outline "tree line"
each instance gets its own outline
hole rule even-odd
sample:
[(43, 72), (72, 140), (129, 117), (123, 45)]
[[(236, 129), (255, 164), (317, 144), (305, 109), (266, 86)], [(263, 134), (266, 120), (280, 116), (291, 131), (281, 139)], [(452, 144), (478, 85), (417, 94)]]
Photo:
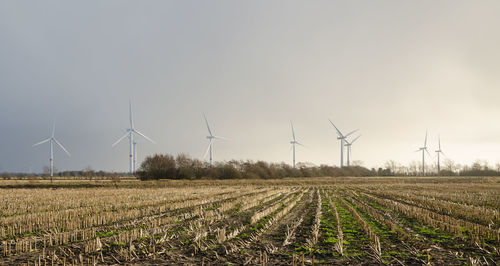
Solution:
[(216, 162), (212, 166), (208, 163), (200, 160), (191, 158), (183, 153), (175, 157), (167, 154), (156, 154), (151, 156), (146, 157), (136, 174), (141, 180), (162, 179), (262, 179), (266, 179), (292, 177), (347, 176), (373, 176), (377, 175), (377, 171), (371, 170), (361, 166), (356, 166), (340, 168), (335, 166), (330, 166), (324, 165), (318, 166), (314, 166), (303, 163), (298, 163), (296, 169), (285, 163), (270, 163), (262, 161), (239, 161), (233, 160), (226, 162)]
[[(165, 154), (157, 154), (146, 157), (135, 176), (142, 180), (163, 179), (266, 179), (292, 177), (318, 177), (325, 176), (336, 177), (349, 176), (353, 177), (384, 176), (421, 176), (421, 169), (415, 161), (408, 166), (403, 166), (394, 161), (387, 161), (383, 167), (369, 169), (359, 165), (341, 168), (336, 166), (322, 165), (318, 166), (306, 163), (297, 163), (297, 168), (285, 163), (270, 163), (263, 161), (253, 161), (249, 160), (243, 161), (232, 160), (227, 162), (217, 162), (212, 165), (206, 162), (196, 159), (191, 158), (185, 154), (180, 154), (176, 156)], [(478, 160), (471, 165), (458, 165), (447, 159), (443, 165), (439, 172), (431, 165), (426, 166), (426, 175), (441, 176), (500, 176), (500, 165), (496, 164), (496, 168), (489, 167), (487, 162)]]
[[(471, 165), (457, 163), (449, 159), (444, 159), (438, 169), (437, 163), (425, 163), (426, 175), (439, 176), (500, 176), (500, 163), (497, 162), (494, 166), (490, 165), (487, 160), (475, 160)], [(422, 173), (422, 164), (418, 161), (409, 162), (408, 165), (403, 165), (393, 160), (387, 160), (383, 168), (387, 175), (400, 176), (420, 176)]]
[[(174, 156), (167, 154), (154, 154), (145, 158), (135, 176), (142, 180), (161, 179), (266, 179), (292, 177), (314, 177), (329, 176), (334, 177), (351, 176), (355, 177), (372, 176), (421, 176), (421, 163), (417, 161), (410, 162), (407, 166), (392, 160), (387, 161), (383, 167), (369, 169), (362, 166), (360, 161), (354, 166), (340, 168), (335, 166), (323, 165), (318, 166), (308, 163), (297, 163), (297, 168), (285, 163), (270, 163), (262, 161), (253, 161), (249, 160), (243, 161), (232, 160), (227, 162), (217, 162), (212, 166), (208, 163), (198, 159), (194, 159), (185, 154)], [(486, 160), (477, 160), (470, 165), (462, 165), (447, 159), (443, 161), (439, 172), (435, 164), (426, 164), (426, 175), (431, 176), (500, 176), (500, 162), (491, 167)], [(62, 178), (70, 177), (80, 179), (108, 179), (117, 180), (125, 176), (133, 178), (129, 173), (124, 173), (96, 171), (89, 166), (83, 170), (69, 171), (56, 171), (54, 176)], [(23, 173), (10, 173), (6, 172), (0, 173), (0, 179), (48, 178), (47, 166), (43, 174)]]

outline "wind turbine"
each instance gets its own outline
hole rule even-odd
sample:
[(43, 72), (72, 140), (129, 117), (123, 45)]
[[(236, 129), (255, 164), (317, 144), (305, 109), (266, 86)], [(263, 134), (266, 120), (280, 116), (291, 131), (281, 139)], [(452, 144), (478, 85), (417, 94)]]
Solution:
[(425, 176), (425, 152), (427, 152), (429, 156), (431, 156), (427, 149), (426, 142), (427, 144), (427, 130), (426, 132), (424, 144), (424, 146), (418, 149), (418, 150), (415, 152), (422, 151), (422, 175)]
[(305, 146), (304, 145), (298, 142), (295, 137), (294, 129), (292, 121), (290, 121), (292, 132), (293, 139), (290, 143), (292, 144), (293, 154), (293, 168), (295, 168), (295, 146), (296, 144), (301, 146)]
[(209, 153), (210, 159), (209, 163), (211, 167), (213, 163), (213, 140), (216, 139), (223, 139), (227, 140), (227, 138), (222, 137), (218, 136), (214, 136), (211, 131), (208, 121), (205, 115), (204, 116), (204, 117), (209, 134), (210, 135), (205, 138), (209, 139), (209, 144), (207, 150), (204, 155), (203, 158), (205, 158), (207, 154), (208, 153)]
[(50, 159), (49, 157), (50, 165), (50, 176), (53, 177), (54, 160), (53, 153), (53, 145), (54, 141), (68, 156), (72, 156), (70, 154), (64, 147), (60, 142), (55, 139), (55, 121), (53, 124), (53, 128), (51, 137), (34, 144), (31, 146), (34, 147), (40, 145), (44, 143), (49, 142), (50, 144)]
[(118, 139), (112, 146), (113, 147), (115, 146), (121, 141), (127, 137), (129, 138), (129, 171), (132, 175), (135, 171), (135, 148), (134, 137), (134, 133), (144, 138), (152, 143), (156, 143), (154, 141), (137, 130), (134, 127), (133, 119), (131, 107), (131, 101), (129, 101), (129, 112), (130, 128), (127, 129), (127, 133)]
[(434, 151), (437, 153), (437, 161), (438, 175), (440, 172), (440, 154), (446, 155), (442, 152), (440, 142), (440, 137), (438, 134), (438, 150)]
[(360, 135), (354, 139), (350, 142), (346, 140), (344, 141), (346, 142), (345, 145), (347, 148), (347, 165), (349, 168), (350, 164), (351, 148), (352, 144), (362, 135)]
[(349, 134), (343, 135), (341, 132), (334, 124), (330, 119), (329, 120), (332, 125), (336, 130), (338, 135), (337, 139), (341, 140), (341, 145), (340, 166), (342, 169), (343, 165), (343, 155), (345, 142), (347, 137), (352, 134), (356, 132), (358, 129), (355, 130), (348, 133)]

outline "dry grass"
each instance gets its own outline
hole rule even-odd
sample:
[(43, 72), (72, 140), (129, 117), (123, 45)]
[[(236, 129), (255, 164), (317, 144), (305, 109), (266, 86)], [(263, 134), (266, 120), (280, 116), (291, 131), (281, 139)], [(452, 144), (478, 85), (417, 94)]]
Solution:
[[(310, 179), (246, 180), (150, 181), (146, 182), (124, 181), (117, 183), (97, 181), (58, 181), (51, 184), (47, 181), (28, 182), (13, 180), (0, 181), (1, 196), (0, 201), (0, 264), (46, 264), (101, 264), (150, 262), (175, 258), (197, 264), (196, 256), (214, 262), (228, 262), (246, 255), (243, 261), (261, 263), (292, 254), (290, 262), (298, 258), (294, 247), (305, 246), (318, 251), (328, 261), (349, 260), (349, 253), (344, 245), (343, 223), (332, 198), (346, 209), (359, 225), (370, 241), (370, 250), (360, 251), (370, 255), (373, 262), (384, 263), (391, 246), (384, 246), (381, 235), (365, 217), (369, 216), (391, 230), (402, 240), (413, 241), (415, 233), (398, 219), (398, 214), (415, 219), (421, 223), (463, 239), (470, 249), (490, 255), (484, 258), (474, 257), (475, 253), (467, 254), (471, 261), (493, 261), (499, 257), (500, 199), (500, 178), (327, 178)], [(331, 206), (336, 222), (336, 243), (327, 245), (321, 229), (323, 219), (322, 200)], [(309, 213), (301, 213), (299, 206), (309, 206), (314, 204)], [(282, 237), (275, 240), (266, 237), (281, 231)], [(302, 226), (308, 214), (312, 222)]]

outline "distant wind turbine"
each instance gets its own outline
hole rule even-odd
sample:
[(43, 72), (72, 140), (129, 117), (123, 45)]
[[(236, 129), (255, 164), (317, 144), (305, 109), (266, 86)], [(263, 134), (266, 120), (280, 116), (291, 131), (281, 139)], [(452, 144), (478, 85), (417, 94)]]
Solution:
[(115, 146), (121, 141), (127, 137), (129, 137), (129, 171), (132, 175), (135, 171), (135, 155), (134, 157), (135, 152), (134, 133), (144, 138), (152, 143), (156, 143), (153, 140), (146, 136), (142, 133), (136, 130), (134, 127), (132, 112), (131, 107), (131, 101), (129, 101), (129, 110), (130, 128), (127, 129), (127, 133), (118, 139), (112, 146), (113, 147)]
[(227, 138), (222, 137), (213, 135), (211, 129), (210, 129), (208, 121), (205, 115), (204, 116), (204, 117), (209, 134), (210, 135), (205, 138), (209, 139), (209, 144), (207, 149), (203, 157), (204, 159), (206, 156), (209, 152), (210, 160), (209, 162), (211, 166), (213, 163), (213, 140), (216, 139), (222, 139), (227, 140)]
[(347, 166), (350, 166), (350, 156), (352, 156), (351, 150), (352, 144), (362, 135), (360, 135), (354, 139), (350, 142), (347, 140), (345, 140), (345, 145), (347, 148)]
[(355, 130), (348, 133), (349, 134), (343, 135), (341, 132), (334, 124), (331, 120), (329, 120), (332, 125), (336, 130), (338, 135), (337, 139), (341, 140), (341, 145), (340, 166), (342, 169), (343, 165), (343, 156), (344, 148), (346, 137), (347, 137), (352, 134), (356, 132), (358, 129)]
[(424, 146), (418, 149), (416, 152), (422, 151), (422, 175), (425, 176), (425, 152), (427, 152), (429, 156), (431, 156), (427, 149), (427, 145), (426, 147), (427, 141), (427, 130), (426, 132), (424, 144)]
[(34, 147), (42, 144), (48, 142), (50, 143), (50, 159), (49, 157), (50, 165), (50, 176), (53, 177), (54, 162), (53, 149), (53, 145), (54, 141), (68, 156), (72, 156), (70, 154), (64, 147), (60, 142), (55, 139), (55, 123), (54, 121), (52, 133), (51, 137), (41, 141), (32, 145)]
[(292, 144), (293, 154), (293, 167), (294, 169), (296, 164), (295, 161), (296, 163), (295, 156), (295, 146), (296, 144), (301, 146), (305, 146), (303, 144), (299, 143), (296, 139), (294, 131), (294, 129), (292, 121), (290, 121), (292, 132), (293, 139), (290, 143)]
[(434, 151), (437, 153), (437, 161), (438, 175), (440, 172), (440, 154), (441, 154), (445, 155), (441, 149), (440, 141), (440, 137), (438, 134), (438, 150)]

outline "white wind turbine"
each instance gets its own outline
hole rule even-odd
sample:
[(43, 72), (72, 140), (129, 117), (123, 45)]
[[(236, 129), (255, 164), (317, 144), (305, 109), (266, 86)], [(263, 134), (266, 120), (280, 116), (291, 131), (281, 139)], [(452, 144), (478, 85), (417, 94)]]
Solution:
[(441, 149), (440, 141), (440, 137), (438, 134), (438, 150), (434, 151), (437, 153), (437, 161), (438, 175), (440, 172), (440, 154), (442, 154), (446, 156)]
[(350, 156), (352, 156), (351, 151), (352, 144), (362, 135), (360, 135), (358, 136), (350, 142), (347, 140), (345, 140), (345, 145), (347, 148), (347, 165), (349, 168), (350, 164)]
[(292, 132), (293, 140), (289, 142), (292, 144), (293, 154), (293, 167), (294, 169), (296, 164), (295, 161), (296, 161), (295, 158), (295, 146), (296, 144), (301, 146), (305, 146), (303, 144), (299, 143), (296, 139), (294, 131), (294, 129), (292, 121), (290, 121)]
[(49, 157), (50, 165), (50, 175), (52, 178), (53, 174), (54, 162), (53, 149), (53, 145), (54, 141), (68, 156), (71, 156), (69, 152), (65, 149), (61, 143), (55, 139), (55, 123), (54, 123), (51, 137), (34, 144), (35, 145), (31, 145), (34, 147), (42, 144), (48, 142), (50, 143), (50, 159)]
[(427, 152), (429, 156), (431, 156), (427, 149), (426, 142), (427, 144), (427, 130), (426, 133), (424, 142), (424, 146), (418, 149), (416, 152), (421, 151), (422, 151), (422, 175), (425, 176), (425, 152)]
[(343, 165), (343, 155), (345, 142), (347, 137), (352, 134), (356, 132), (358, 129), (355, 130), (348, 133), (349, 134), (343, 135), (341, 132), (334, 124), (330, 119), (329, 120), (332, 125), (336, 130), (338, 135), (337, 139), (341, 140), (341, 145), (340, 166), (342, 169)]
[(227, 140), (227, 138), (222, 137), (218, 136), (214, 136), (211, 131), (208, 121), (205, 115), (204, 114), (204, 118), (206, 123), (207, 129), (210, 135), (205, 138), (209, 139), (209, 144), (207, 149), (203, 157), (204, 159), (206, 156), (208, 152), (210, 157), (209, 160), (210, 160), (209, 162), (211, 166), (213, 163), (213, 140), (216, 139), (222, 139)]
[(115, 146), (121, 141), (127, 137), (129, 137), (129, 171), (131, 174), (135, 172), (135, 150), (134, 133), (144, 138), (152, 143), (156, 143), (153, 140), (146, 136), (142, 133), (136, 130), (134, 127), (132, 112), (131, 107), (131, 103), (129, 100), (129, 110), (130, 128), (127, 129), (127, 133), (118, 139), (112, 146), (113, 147)]

